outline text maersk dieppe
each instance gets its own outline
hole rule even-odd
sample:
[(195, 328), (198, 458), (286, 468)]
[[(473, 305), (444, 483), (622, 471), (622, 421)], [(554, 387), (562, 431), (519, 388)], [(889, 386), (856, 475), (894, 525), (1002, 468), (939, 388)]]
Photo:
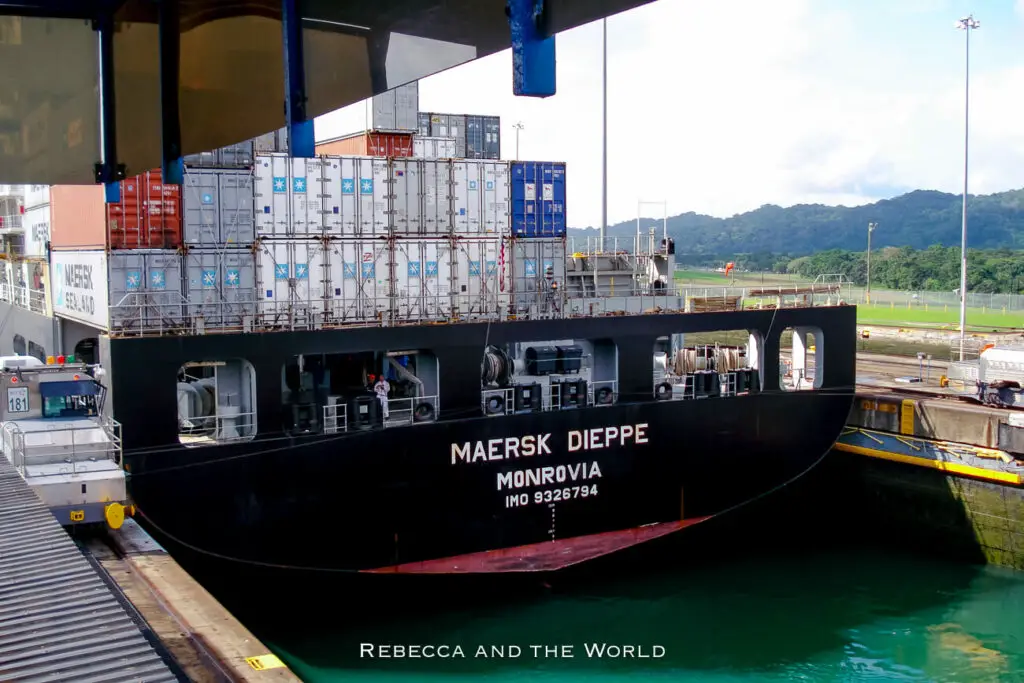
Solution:
[[(532, 504), (555, 503), (574, 499), (598, 496), (597, 480), (603, 477), (599, 462), (591, 461), (568, 464), (546, 465), (496, 473), (497, 491), (505, 491), (504, 504), (506, 508), (520, 507)], [(499, 461), (537, 456), (551, 455), (551, 432), (517, 437), (496, 438), (483, 441), (453, 443), (451, 447), (451, 464)], [(568, 431), (567, 436), (566, 452), (593, 451), (613, 447), (648, 443), (647, 423)], [(508, 491), (545, 487), (530, 493)]]
[[(550, 440), (552, 433), (490, 439), (485, 441), (455, 443), (451, 444), (451, 462), (454, 466), (459, 462), (471, 463), (502, 460), (551, 454)], [(596, 450), (618, 445), (623, 446), (630, 444), (646, 444), (648, 440), (646, 433), (648, 423), (625, 425), (569, 431), (567, 435), (568, 441), (568, 452)]]

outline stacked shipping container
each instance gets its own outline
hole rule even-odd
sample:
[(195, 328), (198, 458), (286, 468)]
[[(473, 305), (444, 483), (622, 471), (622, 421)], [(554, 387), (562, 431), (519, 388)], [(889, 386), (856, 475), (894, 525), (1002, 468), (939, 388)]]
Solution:
[[(512, 166), (508, 163), (476, 160), (399, 159), (340, 156), (301, 159), (278, 155), (258, 155), (256, 165), (256, 226), (260, 247), (258, 255), (261, 307), (273, 321), (317, 325), (373, 321), (389, 318), (405, 321), (434, 320), (506, 312), (512, 288), (511, 243)], [(521, 202), (524, 212), (551, 214), (551, 201), (536, 193)], [(564, 231), (548, 244), (548, 252), (564, 251)], [(549, 170), (559, 168), (558, 177), (564, 180), (564, 165), (548, 164)], [(518, 232), (529, 240), (532, 228), (520, 227)], [(520, 178), (533, 179), (521, 172)]]
[(431, 159), (447, 159), (456, 157), (456, 142), (455, 138), (447, 137), (432, 137), (420, 135), (416, 135), (413, 139), (413, 151), (412, 156), (416, 158)]
[(413, 136), (412, 132), (375, 129), (351, 134), (323, 141), (316, 145), (316, 151), (317, 155), (335, 156), (340, 155), (354, 155), (384, 157), (414, 157), (413, 146)]
[[(54, 261), (62, 278), (58, 313), (97, 326), (128, 330), (244, 328), (249, 316), (262, 325), (318, 326), (388, 320), (412, 322), (507, 314), (513, 301), (518, 310), (526, 305), (512, 294), (519, 291), (532, 301), (549, 292), (564, 275), (564, 164), (456, 159), (412, 159), (333, 155), (304, 159), (254, 151), (252, 168), (241, 165), (248, 157), (236, 148), (191, 158), (182, 187), (164, 187), (155, 171), (126, 182), (142, 189), (123, 188), (121, 203), (106, 210), (111, 219), (97, 229), (87, 219), (66, 239), (56, 241)], [(86, 215), (86, 196), (75, 205)], [(75, 188), (101, 194), (101, 188)]]
[(420, 136), (431, 137), (447, 137), (454, 138), (456, 142), (456, 152), (453, 156), (457, 158), (497, 160), (501, 158), (500, 139), (500, 117), (465, 114), (447, 114), (431, 112), (419, 112), (417, 118), (417, 131)]
[(54, 313), (94, 327), (136, 333), (177, 328), (239, 328), (256, 313), (254, 200), (252, 163), (256, 151), (277, 151), (288, 139), (283, 129), (244, 143), (185, 158), (185, 181), (182, 186), (163, 184), (159, 170), (149, 171), (121, 182), (121, 201), (104, 205), (102, 187), (55, 186), (49, 190), (53, 198), (52, 260), (55, 279)]
[(374, 96), (371, 103), (372, 118), (371, 122), (372, 128), (396, 130), (411, 132), (416, 130), (419, 101), (418, 81), (414, 81), (408, 84), (400, 86)]

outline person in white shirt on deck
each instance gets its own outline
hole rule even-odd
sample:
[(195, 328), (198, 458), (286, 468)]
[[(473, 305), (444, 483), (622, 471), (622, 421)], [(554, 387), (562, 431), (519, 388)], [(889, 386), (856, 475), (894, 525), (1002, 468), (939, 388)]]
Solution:
[(374, 385), (373, 389), (382, 407), (383, 418), (387, 419), (389, 415), (388, 406), (388, 394), (390, 390), (390, 385), (382, 374)]

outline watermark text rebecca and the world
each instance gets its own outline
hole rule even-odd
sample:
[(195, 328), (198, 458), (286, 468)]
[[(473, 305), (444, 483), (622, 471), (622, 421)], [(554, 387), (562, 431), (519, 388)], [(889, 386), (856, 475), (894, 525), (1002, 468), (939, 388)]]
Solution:
[(579, 657), (593, 659), (636, 659), (663, 658), (666, 653), (665, 647), (660, 645), (630, 645), (599, 643), (585, 643), (580, 647), (571, 644), (553, 645), (487, 645), (469, 646), (442, 644), (384, 644), (360, 643), (360, 658), (400, 659), (411, 658), (477, 658), (506, 659), (526, 657), (545, 659), (570, 659)]

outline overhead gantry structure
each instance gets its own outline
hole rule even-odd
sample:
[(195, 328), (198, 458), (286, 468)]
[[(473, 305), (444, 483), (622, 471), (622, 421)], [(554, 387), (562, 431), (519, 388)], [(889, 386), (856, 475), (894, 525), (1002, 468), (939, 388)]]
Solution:
[(406, 83), (512, 47), (514, 93), (519, 96), (546, 97), (555, 94), (555, 34), (653, 1), (649, 0), (256, 0), (0, 0), (0, 184), (106, 184), (108, 200), (117, 201), (117, 180), (160, 166), (168, 183), (182, 182), (182, 156), (233, 144), (286, 126), (293, 157), (314, 156), (313, 118)]

